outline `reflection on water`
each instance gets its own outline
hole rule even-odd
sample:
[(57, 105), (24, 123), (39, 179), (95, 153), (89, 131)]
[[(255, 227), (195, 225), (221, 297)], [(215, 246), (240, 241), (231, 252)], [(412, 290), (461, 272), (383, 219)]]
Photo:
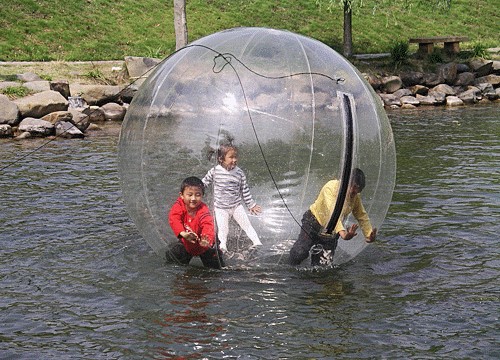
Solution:
[[(495, 359), (500, 357), (498, 326), (499, 300), (498, 281), (500, 264), (498, 240), (500, 207), (499, 184), (500, 155), (498, 106), (481, 106), (461, 109), (390, 113), (398, 151), (397, 183), (392, 204), (376, 245), (372, 245), (352, 262), (329, 271), (307, 271), (271, 264), (249, 270), (235, 269), (221, 271), (167, 264), (153, 252), (139, 236), (124, 209), (116, 171), (116, 136), (99, 136), (84, 140), (62, 140), (54, 142), (0, 173), (1, 289), (0, 351), (6, 359), (75, 358), (103, 359), (134, 358), (339, 358), (470, 358)], [(7, 140), (0, 143), (0, 166), (36, 148), (41, 140), (15, 142)], [(281, 220), (269, 209), (267, 214), (270, 227)]]

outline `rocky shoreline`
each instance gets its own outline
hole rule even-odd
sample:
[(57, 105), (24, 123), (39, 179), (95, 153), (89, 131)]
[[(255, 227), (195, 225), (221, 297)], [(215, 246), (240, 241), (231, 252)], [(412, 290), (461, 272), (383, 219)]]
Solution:
[[(122, 84), (84, 84), (67, 80), (43, 80), (37, 73), (29, 72), (14, 75), (16, 80), (8, 81), (0, 81), (0, 89), (15, 88), (22, 87), (30, 91), (30, 95), (12, 100), (4, 94), (0, 94), (0, 138), (22, 139), (39, 137), (83, 138), (91, 132), (101, 128), (108, 121), (121, 122), (135, 93), (148, 74), (160, 61), (159, 59), (136, 57), (126, 57), (121, 66), (115, 62), (109, 62), (108, 67), (122, 80)], [(474, 60), (468, 63), (451, 62), (440, 65), (434, 73), (411, 71), (389, 76), (377, 76), (367, 73), (363, 74), (367, 80), (380, 97), (386, 108), (414, 108), (428, 106), (443, 106), (452, 107), (487, 102), (500, 102), (500, 60)]]

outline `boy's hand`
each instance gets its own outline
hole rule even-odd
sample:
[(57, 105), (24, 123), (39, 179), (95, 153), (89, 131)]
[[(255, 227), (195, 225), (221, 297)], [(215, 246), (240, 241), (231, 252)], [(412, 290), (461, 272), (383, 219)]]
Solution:
[(192, 243), (196, 243), (198, 241), (198, 237), (196, 234), (196, 233), (185, 231), (184, 231), (179, 234), (183, 237), (183, 238)]
[(262, 210), (260, 206), (258, 205), (256, 205), (250, 209), (250, 213), (254, 215), (256, 215), (260, 214)]
[(203, 247), (209, 247), (209, 239), (207, 235), (202, 235), (200, 240), (199, 241), (199, 245)]
[(358, 225), (359, 224), (352, 224), (348, 229), (347, 231), (342, 231), (339, 233), (343, 240), (349, 240), (356, 236), (357, 234), (356, 229), (357, 231)]
[(366, 240), (367, 243), (371, 243), (375, 241), (376, 240), (376, 236), (377, 230), (375, 227), (370, 234), (370, 235)]

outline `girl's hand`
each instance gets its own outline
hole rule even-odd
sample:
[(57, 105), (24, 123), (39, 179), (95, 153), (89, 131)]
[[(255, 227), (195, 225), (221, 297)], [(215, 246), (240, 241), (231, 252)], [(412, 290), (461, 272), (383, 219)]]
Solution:
[(376, 240), (376, 236), (377, 230), (375, 227), (370, 234), (370, 235), (366, 240), (367, 243), (371, 243), (375, 241)]
[(254, 215), (256, 215), (260, 214), (262, 210), (260, 206), (258, 205), (256, 205), (250, 209), (250, 213)]

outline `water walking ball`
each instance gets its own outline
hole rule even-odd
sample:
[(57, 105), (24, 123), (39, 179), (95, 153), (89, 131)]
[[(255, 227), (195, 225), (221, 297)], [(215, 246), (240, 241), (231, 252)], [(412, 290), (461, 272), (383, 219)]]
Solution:
[[(395, 181), (395, 145), (389, 122), (379, 98), (360, 73), (343, 57), (321, 42), (295, 33), (267, 28), (237, 28), (209, 35), (177, 51), (160, 63), (138, 90), (129, 108), (121, 129), (119, 144), (119, 169), (123, 194), (129, 214), (144, 238), (156, 253), (165, 257), (170, 245), (177, 241), (168, 223), (168, 211), (179, 195), (181, 181), (190, 176), (204, 177), (208, 170), (217, 164), (216, 151), (222, 143), (237, 146), (239, 159), (238, 165), (245, 173), (253, 199), (262, 207), (262, 214), (249, 218), (263, 244), (262, 253), (274, 255), (273, 262), (286, 264), (288, 251), (299, 233), (302, 216), (314, 201), (323, 185), (331, 179), (339, 179), (344, 185), (356, 167), (362, 169), (366, 177), (366, 186), (361, 194), (365, 208), (374, 227), (380, 228), (390, 204)], [(333, 264), (339, 264), (353, 258), (367, 246), (359, 230), (358, 235), (350, 241), (339, 240)], [(231, 221), (228, 250), (242, 251), (251, 244), (243, 231)], [(203, 201), (213, 210), (213, 190), (207, 187)], [(343, 221), (346, 226), (355, 222), (351, 215)], [(258, 265), (259, 259), (248, 265)]]

